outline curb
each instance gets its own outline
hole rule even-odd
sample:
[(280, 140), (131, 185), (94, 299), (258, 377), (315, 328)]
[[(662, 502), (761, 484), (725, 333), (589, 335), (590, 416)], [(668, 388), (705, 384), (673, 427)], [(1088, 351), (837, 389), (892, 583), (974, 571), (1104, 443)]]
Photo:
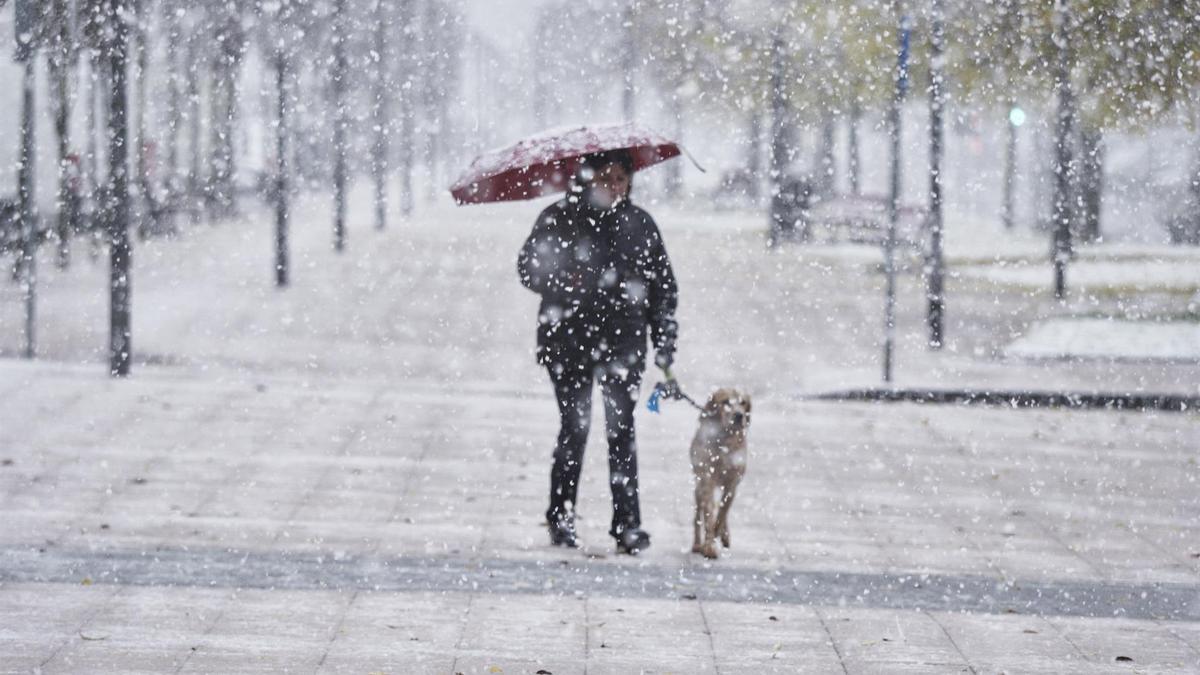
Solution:
[(1200, 409), (1200, 396), (1160, 393), (1129, 393), (1024, 391), (945, 389), (869, 388), (824, 393), (800, 397), (809, 400), (893, 403), (905, 402), (918, 403), (1002, 406), (1014, 408), (1049, 408), (1127, 410), (1150, 410), (1168, 412), (1194, 412)]

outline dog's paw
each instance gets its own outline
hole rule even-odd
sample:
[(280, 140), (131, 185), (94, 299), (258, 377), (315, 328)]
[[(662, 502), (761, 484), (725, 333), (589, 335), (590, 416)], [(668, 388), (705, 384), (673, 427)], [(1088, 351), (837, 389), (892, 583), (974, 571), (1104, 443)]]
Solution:
[(706, 559), (719, 559), (719, 554), (717, 548), (714, 542), (709, 542), (702, 546), (700, 552)]
[(728, 532), (721, 533), (720, 540), (722, 547), (727, 549), (731, 547), (731, 540)]
[(691, 549), (692, 554), (693, 553), (702, 553), (703, 551), (703, 546), (700, 544), (694, 544)]

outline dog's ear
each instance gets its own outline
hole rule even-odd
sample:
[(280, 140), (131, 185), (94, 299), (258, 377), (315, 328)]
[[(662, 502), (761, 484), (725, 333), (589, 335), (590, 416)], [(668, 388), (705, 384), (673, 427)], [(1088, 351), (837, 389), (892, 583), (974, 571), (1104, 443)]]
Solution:
[(704, 407), (702, 414), (703, 417), (716, 417), (720, 415), (721, 409), (728, 400), (728, 393), (723, 389), (718, 389), (710, 396)]

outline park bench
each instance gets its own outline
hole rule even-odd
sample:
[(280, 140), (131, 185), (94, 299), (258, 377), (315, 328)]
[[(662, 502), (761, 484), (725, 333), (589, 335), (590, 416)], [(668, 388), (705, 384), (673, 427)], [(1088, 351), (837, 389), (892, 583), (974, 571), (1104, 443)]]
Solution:
[[(22, 248), (23, 237), (19, 201), (14, 197), (0, 197), (0, 254), (19, 252)], [(36, 241), (41, 242), (50, 236), (45, 219), (37, 218)]]
[(20, 249), (22, 237), (20, 226), (19, 205), (15, 198), (0, 198), (0, 252), (6, 253)]
[(718, 185), (713, 192), (713, 201), (715, 209), (721, 211), (740, 209), (747, 209), (755, 207), (760, 188), (758, 180), (753, 173), (747, 169), (739, 169), (725, 172), (722, 176)]
[[(877, 195), (835, 195), (814, 196), (808, 209), (809, 231), (813, 239), (825, 243), (836, 243), (845, 242), (862, 244), (883, 245), (888, 229), (888, 198)], [(928, 211), (925, 207), (907, 204), (899, 207), (896, 236), (897, 246), (921, 249)]]

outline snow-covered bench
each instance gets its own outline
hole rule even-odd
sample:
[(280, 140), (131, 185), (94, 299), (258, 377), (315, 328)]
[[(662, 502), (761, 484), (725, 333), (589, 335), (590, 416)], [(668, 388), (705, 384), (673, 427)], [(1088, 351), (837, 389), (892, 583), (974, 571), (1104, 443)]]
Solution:
[[(888, 223), (888, 201), (886, 197), (874, 195), (828, 195), (823, 197), (814, 197), (808, 212), (810, 232), (814, 240), (829, 243), (847, 242), (882, 245), (887, 235)], [(923, 206), (901, 205), (898, 212), (897, 231), (897, 245), (921, 249), (928, 211)]]

